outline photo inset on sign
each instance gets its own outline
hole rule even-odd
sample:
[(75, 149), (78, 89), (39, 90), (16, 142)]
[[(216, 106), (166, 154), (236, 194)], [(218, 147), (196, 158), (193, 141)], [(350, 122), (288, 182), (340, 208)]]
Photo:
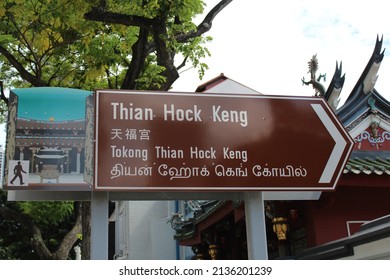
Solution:
[(44, 87), (26, 88), (14, 89), (10, 91), (9, 119), (8, 117), (5, 170), (5, 189), (10, 190), (90, 190), (89, 185), (84, 180), (85, 154), (86, 108), (86, 98), (93, 93), (88, 91), (64, 88)]

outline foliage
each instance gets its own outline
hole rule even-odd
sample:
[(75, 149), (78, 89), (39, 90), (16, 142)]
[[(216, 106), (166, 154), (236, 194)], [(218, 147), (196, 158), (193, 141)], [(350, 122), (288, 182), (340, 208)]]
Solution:
[[(167, 18), (172, 19), (179, 16), (180, 21), (186, 23), (190, 22), (195, 16), (202, 13), (204, 8), (205, 3), (203, 1), (195, 0), (136, 0), (132, 1), (122, 0), (113, 0), (109, 1), (101, 1), (106, 3), (106, 8), (115, 13), (128, 14), (151, 19), (162, 16), (166, 16)], [(92, 3), (97, 1), (88, 1)]]
[[(1, 17), (0, 24), (0, 50), (2, 54), (2, 62), (1, 72), (4, 76), (12, 77), (12, 81), (17, 80), (27, 80), (27, 82), (42, 86), (51, 85), (60, 86), (69, 84), (79, 72), (80, 63), (78, 59), (78, 50), (71, 47), (73, 43), (80, 39), (83, 33), (88, 31), (91, 26), (85, 21), (78, 21), (89, 6), (80, 1), (77, 6), (69, 4), (73, 1), (62, 0), (50, 1), (31, 0), (21, 1), (5, 0), (0, 8), (0, 13)], [(34, 78), (32, 82), (28, 80)]]
[(203, 44), (211, 41), (213, 39), (209, 36), (205, 37), (201, 37), (195, 38), (190, 42), (187, 44), (178, 45), (177, 48), (179, 53), (181, 53), (190, 59), (194, 68), (198, 69), (199, 78), (202, 79), (204, 75), (206, 70), (208, 70), (208, 65), (202, 62), (202, 59), (207, 57), (211, 55), (207, 47), (203, 47)]
[[(58, 248), (65, 235), (72, 229), (75, 218), (74, 206), (73, 202), (8, 202), (6, 196), (6, 192), (0, 190), (0, 259), (41, 259), (42, 257), (33, 244), (33, 235), (28, 233), (32, 230), (29, 225), (39, 225), (40, 230), (44, 233), (44, 238), (42, 241), (49, 250), (55, 252)], [(12, 219), (8, 216), (4, 214), (8, 212), (12, 214)], [(29, 219), (30, 223), (26, 224), (25, 219)], [(80, 239), (80, 235), (76, 238)]]
[[(32, 249), (30, 245), (29, 238), (25, 233), (27, 229), (25, 226), (19, 223), (16, 223), (12, 220), (6, 219), (2, 219), (0, 214), (0, 259), (4, 260), (19, 259), (35, 259)], [(18, 206), (16, 203), (7, 202), (6, 196), (6, 192), (0, 190), (0, 207), (9, 207), (16, 210)]]
[(2, 100), (0, 100), (0, 123), (4, 123), (6, 120), (6, 116), (7, 118), (6, 114), (8, 107), (7, 109), (7, 104)]
[[(163, 0), (135, 1), (113, 0), (109, 1), (59, 0), (54, 1), (44, 0), (5, 0), (0, 7), (0, 65), (0, 77), (10, 86), (57, 86), (87, 89), (91, 90), (97, 84), (102, 87), (129, 88), (123, 85), (126, 74), (135, 56), (133, 47), (139, 40), (142, 27), (149, 24), (148, 29), (152, 29), (157, 20), (164, 20), (163, 33), (158, 35), (166, 44), (164, 52), (180, 54), (192, 63), (198, 69), (201, 77), (208, 66), (199, 61), (210, 53), (203, 45), (211, 39), (198, 34), (185, 40), (176, 40), (181, 36), (196, 31), (197, 27), (192, 21), (195, 16), (203, 13), (204, 2), (199, 0)], [(146, 52), (142, 64), (142, 70), (134, 79), (136, 88), (144, 88), (150, 85), (154, 88), (164, 86), (161, 82), (167, 82), (163, 69), (170, 65), (160, 59), (153, 32), (149, 30), (147, 38), (142, 47)], [(87, 20), (85, 15), (95, 10), (108, 11), (115, 22), (110, 23), (104, 16), (98, 19)], [(127, 23), (121, 24), (120, 17), (138, 17)], [(144, 82), (151, 76), (156, 82)]]
[(0, 236), (0, 260), (25, 259), (39, 259), (39, 257), (35, 254), (28, 235), (26, 235), (27, 229), (24, 225), (12, 221), (7, 219), (2, 219), (0, 222), (0, 232), (2, 233)]
[(44, 225), (49, 226), (49, 225), (56, 226), (68, 218), (73, 212), (73, 202), (51, 201), (46, 202), (22, 202), (18, 205), (20, 205), (22, 211), (32, 217), (36, 223)]

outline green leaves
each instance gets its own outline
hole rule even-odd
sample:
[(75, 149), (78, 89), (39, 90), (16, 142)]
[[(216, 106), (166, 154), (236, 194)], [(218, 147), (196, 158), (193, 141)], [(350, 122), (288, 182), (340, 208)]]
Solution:
[(0, 34), (0, 45), (6, 45), (10, 43), (15, 43), (16, 41), (14, 37), (12, 35), (8, 34)]
[(202, 62), (202, 59), (207, 57), (211, 55), (210, 51), (205, 47), (206, 43), (213, 39), (210, 37), (197, 37), (191, 40), (186, 43), (182, 44), (177, 44), (178, 52), (182, 54), (183, 56), (188, 58), (191, 62), (193, 67), (198, 70), (199, 78), (202, 79), (204, 75), (206, 70), (208, 69), (208, 65)]
[[(201, 60), (210, 54), (204, 46), (209, 40), (202, 35), (179, 42), (175, 39), (178, 35), (189, 34), (197, 29), (192, 20), (203, 11), (205, 4), (202, 0), (107, 0), (104, 7), (101, 1), (89, 0), (25, 0), (21, 1), (7, 0), (0, 7), (0, 48), (1, 76), (19, 86), (24, 82), (33, 86), (55, 86), (79, 88), (92, 90), (97, 86), (123, 88), (122, 82), (133, 60), (134, 45), (140, 36), (139, 23), (143, 21), (145, 25), (163, 21), (166, 34), (163, 39), (166, 43), (166, 52), (188, 57), (194, 67), (199, 68), (199, 75), (202, 77), (207, 67)], [(155, 49), (152, 34), (149, 34), (148, 39), (143, 45), (137, 47), (138, 51), (148, 52), (144, 62), (135, 62), (145, 67), (136, 76), (132, 75), (135, 83), (129, 83), (143, 89), (156, 89), (167, 81), (167, 74), (162, 67), (172, 63), (170, 62), (156, 64), (157, 54)], [(98, 20), (86, 20), (85, 15), (95, 9), (103, 16)], [(122, 20), (134, 16), (138, 17), (133, 25), (123, 25)]]
[(73, 202), (53, 201), (47, 202), (21, 202), (20, 205), (22, 211), (32, 217), (37, 224), (46, 225), (51, 225), (55, 226), (58, 225), (71, 216), (73, 212)]
[(164, 82), (166, 81), (166, 77), (165, 77), (161, 75), (164, 70), (165, 72), (165, 68), (161, 66), (157, 65), (155, 56), (150, 55), (146, 60), (144, 70), (141, 75), (136, 81), (137, 81), (137, 88), (141, 90), (148, 90), (159, 89)]

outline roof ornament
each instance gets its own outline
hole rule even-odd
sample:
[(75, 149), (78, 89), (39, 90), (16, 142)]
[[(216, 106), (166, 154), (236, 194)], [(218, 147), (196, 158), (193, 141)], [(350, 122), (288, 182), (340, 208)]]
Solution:
[(301, 80), (304, 86), (305, 85), (310, 85), (310, 83), (315, 90), (315, 92), (314, 96), (319, 97), (324, 97), (325, 93), (325, 89), (323, 85), (319, 82), (323, 79), (325, 83), (326, 79), (326, 74), (319, 74), (318, 78), (317, 76), (316, 78), (316, 73), (318, 70), (318, 63), (317, 54), (314, 54), (310, 60), (309, 59), (308, 66), (309, 70), (308, 73), (310, 73), (310, 80), (306, 82), (304, 76)]
[(374, 88), (378, 78), (378, 73), (381, 63), (383, 59), (385, 50), (381, 51), (383, 40), (383, 35), (381, 39), (380, 40), (378, 35), (377, 40), (375, 46), (372, 56), (363, 73), (365, 76), (363, 82), (363, 90), (364, 94), (367, 94), (371, 92)]
[(170, 223), (171, 227), (176, 231), (180, 231), (183, 226), (185, 221), (183, 215), (180, 213), (172, 213), (171, 218), (166, 222), (169, 223)]
[(342, 75), (342, 63), (341, 61), (339, 65), (337, 61), (336, 62), (336, 68), (333, 77), (330, 82), (329, 86), (326, 92), (324, 97), (327, 101), (331, 108), (332, 108), (335, 112), (337, 108), (340, 101), (340, 95), (344, 84), (345, 78), (345, 74)]
[(367, 102), (370, 108), (370, 111), (375, 114), (378, 112), (378, 111), (375, 105), (375, 99), (371, 97), (370, 97)]
[(375, 121), (372, 121), (370, 125), (371, 133), (371, 137), (375, 139), (376, 139), (380, 136), (379, 133), (379, 123)]
[(370, 126), (371, 132), (371, 137), (374, 139), (378, 139), (376, 138), (380, 137), (379, 131), (379, 127), (381, 122), (381, 118), (375, 105), (375, 99), (371, 97), (370, 97), (367, 102), (370, 108), (370, 110), (373, 114), (371, 117), (371, 122), (369, 128)]

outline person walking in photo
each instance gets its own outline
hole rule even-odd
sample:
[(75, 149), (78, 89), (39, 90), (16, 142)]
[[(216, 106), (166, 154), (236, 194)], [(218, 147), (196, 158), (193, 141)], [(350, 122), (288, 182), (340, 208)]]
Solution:
[(22, 165), (20, 161), (18, 161), (17, 166), (16, 164), (14, 168), (14, 172), (15, 176), (13, 178), (10, 182), (10, 184), (14, 185), (13, 184), (13, 182), (17, 179), (15, 178), (19, 178), (20, 182), (20, 185), (22, 185), (24, 184), (23, 180), (23, 177), (22, 173), (27, 174), (23, 169)]

